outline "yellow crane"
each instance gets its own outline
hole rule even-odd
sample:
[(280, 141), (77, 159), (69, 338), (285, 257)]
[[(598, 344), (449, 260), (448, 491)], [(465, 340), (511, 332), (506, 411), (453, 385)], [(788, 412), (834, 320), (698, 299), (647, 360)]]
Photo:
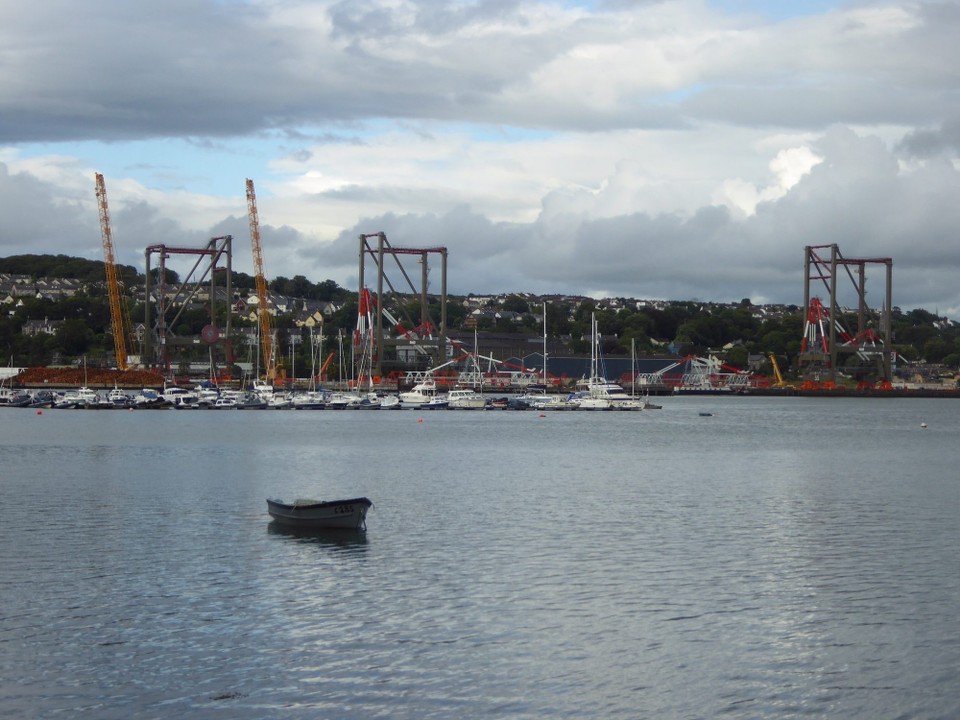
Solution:
[(770, 352), (768, 355), (770, 361), (775, 375), (776, 380), (773, 384), (774, 387), (792, 387), (790, 383), (788, 383), (784, 380), (774, 353)]
[(114, 342), (115, 356), (118, 369), (124, 371), (128, 369), (128, 358), (126, 344), (126, 339), (129, 334), (130, 323), (125, 308), (125, 298), (122, 294), (114, 256), (112, 237), (107, 198), (103, 174), (95, 173), (96, 193), (98, 201), (106, 276)]
[(252, 179), (246, 179), (246, 194), (248, 207), (249, 223), (255, 270), (255, 276), (258, 299), (258, 315), (261, 344), (267, 381), (272, 383), (276, 378), (276, 367), (271, 322), (268, 306), (268, 290), (264, 270), (258, 216), (254, 186)]

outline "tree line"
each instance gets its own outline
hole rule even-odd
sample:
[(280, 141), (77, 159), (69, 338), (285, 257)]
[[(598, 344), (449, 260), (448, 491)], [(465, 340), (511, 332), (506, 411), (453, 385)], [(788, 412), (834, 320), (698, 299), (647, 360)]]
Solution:
[[(519, 294), (500, 296), (495, 306), (501, 317), (488, 313), (472, 316), (462, 297), (447, 297), (448, 328), (537, 336), (545, 332), (551, 339), (562, 339), (571, 355), (590, 354), (591, 318), (596, 317), (605, 356), (626, 356), (634, 349), (639, 355), (702, 354), (729, 346), (724, 359), (731, 366), (746, 368), (748, 356), (775, 354), (784, 370), (791, 368), (800, 352), (804, 326), (803, 308), (790, 305), (779, 314), (765, 316), (746, 299), (734, 304), (679, 301), (643, 307), (629, 298), (598, 300), (583, 297), (548, 301), (544, 318), (542, 304)], [(73, 296), (50, 300), (23, 295), (0, 318), (0, 348), (15, 365), (34, 366), (54, 364), (83, 355), (107, 357), (112, 349), (111, 320), (105, 285), (104, 262), (60, 255), (21, 255), (0, 259), (0, 273), (27, 275), (33, 278), (67, 278), (83, 281), (85, 289)], [(905, 312), (894, 307), (892, 332), (895, 348), (905, 360), (944, 364), (955, 371), (960, 365), (960, 328), (921, 308)], [(283, 296), (335, 303), (338, 309), (324, 331), (331, 337), (341, 330), (348, 335), (356, 325), (358, 296), (330, 279), (315, 283), (300, 275), (291, 278), (278, 277), (269, 282), (271, 291)], [(184, 310), (172, 331), (179, 336), (195, 336), (212, 320), (206, 307)], [(62, 320), (54, 335), (25, 336), (22, 331), (27, 320)], [(301, 334), (290, 315), (275, 318), (279, 344), (284, 347), (292, 336)], [(118, 266), (120, 278), (127, 290), (143, 286), (144, 276), (131, 266)], [(255, 277), (234, 271), (230, 283), (239, 295), (255, 290)], [(145, 315), (141, 297), (129, 292), (129, 313), (134, 322)], [(309, 367), (308, 344), (300, 342), (292, 351), (300, 354), (295, 363), (302, 368)], [(412, 302), (395, 313), (419, 318), (419, 306)], [(164, 281), (171, 285), (180, 282), (176, 273), (168, 269)], [(431, 316), (439, 317), (438, 300), (431, 297)], [(246, 318), (234, 318), (237, 328), (250, 323)], [(218, 277), (217, 284), (226, 285), (225, 277)]]

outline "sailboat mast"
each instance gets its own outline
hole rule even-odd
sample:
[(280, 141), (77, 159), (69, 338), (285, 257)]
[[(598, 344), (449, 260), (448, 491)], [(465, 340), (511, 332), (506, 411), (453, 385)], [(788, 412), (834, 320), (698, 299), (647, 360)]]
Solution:
[(544, 300), (543, 305), (543, 383), (546, 389), (548, 383), (547, 376), (547, 322), (546, 303)]
[(591, 348), (591, 383), (594, 382), (598, 375), (597, 368), (597, 349), (598, 343), (597, 326), (595, 314), (591, 314), (591, 333), (592, 337)]
[(483, 392), (483, 382), (484, 376), (483, 371), (479, 364), (479, 355), (478, 336), (477, 329), (474, 327), (474, 351), (472, 359), (473, 365), (478, 377), (479, 389), (481, 395)]

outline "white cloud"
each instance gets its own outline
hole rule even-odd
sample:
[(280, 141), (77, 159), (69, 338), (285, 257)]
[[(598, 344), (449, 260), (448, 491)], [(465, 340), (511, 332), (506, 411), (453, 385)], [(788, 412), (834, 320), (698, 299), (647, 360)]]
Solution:
[(960, 9), (951, 3), (886, 2), (835, 7), (783, 19), (731, 13), (699, 0), (587, 4), (493, 0), (463, 3), (416, 0), (181, 1), (143, 6), (110, 0), (79, 8), (57, 0), (12, 8), (0, 30), (0, 212), (0, 252), (65, 252), (96, 257), (100, 249), (92, 172), (105, 172), (120, 261), (140, 265), (145, 244), (200, 245), (211, 235), (235, 234), (235, 268), (250, 272), (243, 179), (255, 178), (267, 272), (356, 284), (357, 234), (385, 230), (396, 245), (450, 247), (450, 291), (526, 290), (684, 298), (801, 301), (803, 246), (837, 241), (845, 254), (894, 257), (896, 303), (960, 308), (952, 243), (956, 233), (960, 100), (954, 91)]
[(771, 179), (769, 185), (761, 188), (740, 179), (732, 179), (725, 181), (715, 197), (717, 201), (745, 215), (754, 215), (758, 203), (772, 201), (782, 197), (819, 163), (823, 161), (808, 145), (781, 150), (770, 163)]

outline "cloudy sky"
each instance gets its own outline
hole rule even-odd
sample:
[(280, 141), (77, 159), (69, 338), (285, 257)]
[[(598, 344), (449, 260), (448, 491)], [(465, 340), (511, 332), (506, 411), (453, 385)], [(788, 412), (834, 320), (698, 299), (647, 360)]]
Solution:
[[(943, 1), (557, 0), (125, 0), (0, 2), (0, 255), (53, 252), (102, 259), (93, 173), (105, 174), (117, 261), (142, 268), (147, 244), (200, 247), (212, 236), (235, 236), (234, 268), (252, 274), (244, 179), (256, 183), (266, 273), (357, 286), (358, 234), (384, 231), (394, 247), (449, 247), (448, 289), (456, 294), (516, 291), (672, 299), (802, 303), (804, 247), (837, 243), (846, 258), (893, 258), (893, 304), (960, 318), (960, 3)], [(868, 303), (879, 308), (885, 291), (882, 265), (867, 271)], [(439, 289), (439, 262), (431, 271), (431, 289)]]

